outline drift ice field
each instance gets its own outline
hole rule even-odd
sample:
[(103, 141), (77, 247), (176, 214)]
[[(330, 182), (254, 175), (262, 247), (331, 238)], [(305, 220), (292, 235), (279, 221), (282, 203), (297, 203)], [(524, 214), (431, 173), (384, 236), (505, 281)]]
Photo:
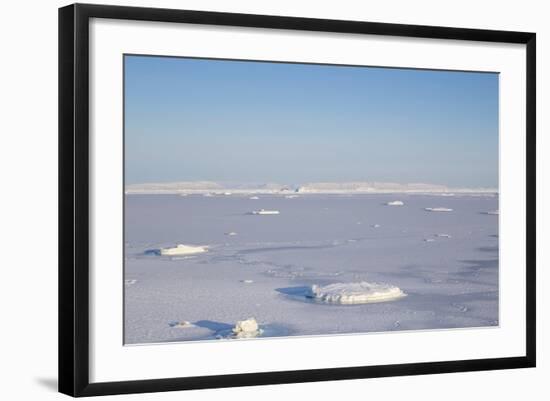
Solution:
[[(129, 194), (125, 196), (124, 342), (130, 344), (207, 340), (219, 341), (282, 336), (303, 336), (382, 332), (400, 330), (429, 330), (497, 326), (499, 313), (498, 194), (458, 194), (444, 197), (439, 194), (309, 194), (289, 197), (275, 194), (239, 195), (227, 193), (212, 196), (165, 194)], [(279, 213), (253, 213), (260, 210)]]

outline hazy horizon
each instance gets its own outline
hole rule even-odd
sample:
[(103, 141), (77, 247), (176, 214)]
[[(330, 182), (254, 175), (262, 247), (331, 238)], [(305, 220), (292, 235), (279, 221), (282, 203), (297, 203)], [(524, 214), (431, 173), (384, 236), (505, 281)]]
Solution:
[(498, 188), (498, 74), (366, 67), (355, 67), (139, 56), (125, 56), (125, 179), (127, 185), (136, 184), (196, 181), (211, 181), (221, 183), (275, 183), (296, 185), (321, 182), (366, 182), (419, 183), (470, 188)]

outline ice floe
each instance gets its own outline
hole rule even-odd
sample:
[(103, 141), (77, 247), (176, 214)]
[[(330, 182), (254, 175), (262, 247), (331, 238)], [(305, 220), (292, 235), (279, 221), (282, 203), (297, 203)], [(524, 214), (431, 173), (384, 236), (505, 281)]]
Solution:
[(395, 201), (391, 201), (386, 203), (387, 206), (404, 206), (404, 202), (397, 200)]
[(434, 208), (428, 207), (424, 209), (429, 212), (451, 212), (454, 210), (450, 208), (440, 207), (436, 207)]
[(248, 199), (252, 200), (259, 200), (259, 197), (257, 196), (253, 196)]
[(399, 288), (392, 285), (381, 283), (371, 283), (363, 281), (354, 283), (337, 283), (324, 286), (313, 285), (306, 296), (322, 302), (342, 304), (360, 304), (389, 301), (397, 299), (407, 295)]
[(234, 337), (239, 338), (251, 338), (256, 337), (261, 334), (261, 330), (255, 318), (252, 317), (245, 320), (238, 321), (235, 326), (232, 330)]
[(191, 255), (196, 254), (203, 253), (208, 251), (208, 246), (195, 246), (189, 245), (179, 244), (175, 247), (169, 248), (162, 248), (160, 251), (161, 255), (167, 256), (176, 255)]
[(243, 279), (245, 280), (240, 280), (241, 283), (249, 284), (254, 283), (254, 281), (249, 279)]
[(273, 210), (259, 209), (261, 210), (256, 210), (252, 211), (252, 214), (255, 215), (277, 215), (281, 213), (277, 210)]
[(380, 228), (382, 226), (379, 224), (374, 224), (370, 227), (376, 228)]
[(224, 233), (226, 236), (234, 236), (238, 235), (238, 233), (233, 231)]
[(499, 210), (491, 210), (493, 211), (489, 211), (485, 212), (485, 214), (490, 215), (499, 215)]

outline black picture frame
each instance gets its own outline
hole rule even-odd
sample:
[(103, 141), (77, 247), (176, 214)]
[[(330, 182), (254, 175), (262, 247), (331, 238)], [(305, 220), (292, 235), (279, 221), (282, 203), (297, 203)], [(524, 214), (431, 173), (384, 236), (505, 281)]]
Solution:
[[(536, 222), (536, 150), (536, 33), (379, 23), (258, 15), (98, 5), (75, 4), (59, 8), (59, 391), (72, 396), (87, 396), (227, 387), (395, 376), (534, 367), (536, 363), (536, 262), (535, 258)], [(526, 149), (527, 153), (526, 232), (526, 355), (515, 357), (388, 365), (239, 374), (114, 382), (90, 383), (89, 378), (89, 208), (89, 99), (88, 63), (89, 59), (89, 22), (91, 18), (150, 21), (329, 32), (525, 44), (526, 48)]]

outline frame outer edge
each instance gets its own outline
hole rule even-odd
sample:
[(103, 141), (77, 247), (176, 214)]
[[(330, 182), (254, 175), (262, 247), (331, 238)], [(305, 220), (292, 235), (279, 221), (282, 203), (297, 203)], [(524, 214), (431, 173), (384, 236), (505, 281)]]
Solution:
[(74, 293), (74, 249), (75, 245), (74, 234), (74, 137), (74, 46), (74, 6), (71, 5), (58, 10), (58, 129), (58, 198), (58, 224), (59, 228), (58, 251), (58, 391), (73, 396), (75, 392), (74, 376), (75, 372), (75, 349), (74, 316), (75, 312)]
[(89, 272), (89, 156), (90, 152), (89, 141), (89, 26), (90, 14), (86, 5), (75, 4), (74, 21), (74, 128), (74, 165), (75, 173), (74, 192), (75, 244), (74, 253), (75, 257), (74, 280), (75, 320), (74, 324), (75, 336), (75, 372), (74, 376), (76, 396), (82, 396), (89, 385), (90, 355), (89, 340), (89, 287), (90, 283)]
[(152, 21), (229, 26), (322, 32), (333, 32), (353, 34), (366, 34), (425, 38), (517, 43), (524, 44), (531, 38), (532, 33), (525, 32), (464, 28), (438, 26), (375, 22), (298, 17), (293, 16), (248, 14), (226, 12), (189, 10), (161, 8), (118, 6), (109, 6), (97, 4), (76, 4), (81, 8), (99, 18)]
[(89, 14), (85, 5), (74, 4), (59, 9), (59, 218), (59, 344), (59, 391), (70, 396), (82, 396), (89, 385), (89, 150), (89, 99), (89, 68), (88, 64), (89, 34), (88, 30)]

